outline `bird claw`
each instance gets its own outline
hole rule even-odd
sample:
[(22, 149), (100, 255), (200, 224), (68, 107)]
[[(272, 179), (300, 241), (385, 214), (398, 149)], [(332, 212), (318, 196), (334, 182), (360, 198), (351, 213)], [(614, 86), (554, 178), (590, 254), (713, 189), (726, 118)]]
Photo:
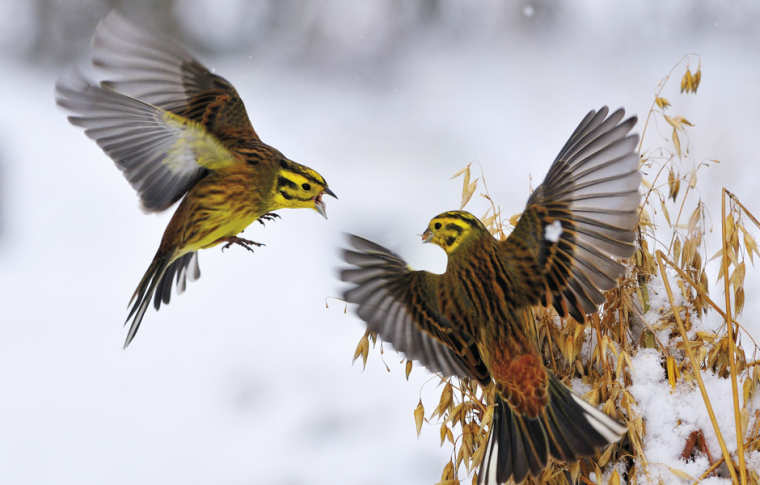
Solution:
[(260, 243), (250, 240), (233, 236), (231, 237), (221, 238), (218, 242), (227, 241), (227, 243), (222, 247), (222, 251), (228, 248), (234, 244), (240, 245), (250, 252), (255, 252), (251, 246), (261, 247), (265, 244)]
[(264, 221), (272, 221), (280, 218), (279, 214), (273, 213), (266, 213), (259, 217), (257, 220), (260, 224), (264, 225)]

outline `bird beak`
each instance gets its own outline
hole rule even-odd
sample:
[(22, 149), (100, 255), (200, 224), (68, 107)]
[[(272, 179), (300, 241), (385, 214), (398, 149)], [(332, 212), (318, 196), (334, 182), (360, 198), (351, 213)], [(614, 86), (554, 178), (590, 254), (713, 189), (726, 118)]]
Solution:
[(323, 201), (322, 200), (322, 193), (320, 193), (314, 200), (314, 209), (321, 215), (326, 219), (327, 219), (326, 207)]
[(333, 191), (326, 187), (317, 197), (314, 201), (314, 210), (320, 213), (327, 220), (327, 209), (324, 202), (322, 200), (322, 195), (326, 194), (336, 198), (337, 199), (338, 197)]
[(433, 235), (430, 229), (428, 228), (422, 233), (421, 238), (423, 242), (424, 243), (428, 243), (432, 241)]
[(337, 197), (329, 188), (325, 187), (321, 193), (314, 199), (315, 205), (314, 209), (326, 219), (327, 219), (326, 208), (325, 204), (322, 200), (322, 195), (326, 194), (331, 196), (337, 199)]

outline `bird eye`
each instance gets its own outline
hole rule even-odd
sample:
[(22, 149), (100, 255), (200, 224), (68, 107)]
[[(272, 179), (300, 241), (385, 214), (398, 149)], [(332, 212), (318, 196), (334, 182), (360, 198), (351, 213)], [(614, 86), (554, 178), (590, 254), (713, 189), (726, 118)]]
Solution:
[(301, 186), (303, 190), (308, 191), (312, 188), (311, 187), (310, 184), (306, 183), (303, 183)]
[(437, 230), (441, 228), (441, 224), (440, 222), (436, 222), (434, 226), (436, 230)]

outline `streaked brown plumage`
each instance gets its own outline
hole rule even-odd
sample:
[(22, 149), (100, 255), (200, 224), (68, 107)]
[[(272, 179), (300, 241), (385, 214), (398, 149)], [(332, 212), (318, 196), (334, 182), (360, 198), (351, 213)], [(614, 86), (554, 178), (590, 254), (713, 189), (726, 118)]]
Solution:
[(229, 82), (208, 70), (179, 45), (134, 26), (115, 11), (99, 22), (93, 40), (92, 64), (111, 78), (95, 84), (76, 71), (56, 83), (56, 102), (71, 113), (68, 120), (80, 127), (114, 160), (138, 194), (145, 212), (163, 211), (182, 199), (169, 223), (153, 260), (133, 295), (127, 322), (131, 322), (125, 346), (134, 338), (151, 300), (156, 310), (170, 301), (172, 284), (176, 283), (179, 292), (185, 289), (187, 278), (196, 279), (200, 276), (196, 251), (222, 243), (240, 245), (250, 250), (256, 243), (236, 236), (252, 223), (278, 217), (270, 212), (282, 208), (312, 208), (326, 217), (323, 195), (334, 195), (321, 175), (312, 169), (288, 159), (276, 149), (262, 142), (251, 125), (240, 97)]
[(542, 184), (533, 192), (517, 225), (505, 241), (496, 240), (476, 217), (465, 211), (445, 212), (431, 219), (422, 240), (440, 245), (448, 254), (447, 270), (442, 275), (410, 270), (399, 256), (366, 239), (349, 235), (350, 248), (342, 253), (350, 268), (341, 270), (341, 279), (352, 284), (343, 296), (347, 301), (358, 304), (357, 313), (377, 335), (410, 358), (443, 375), (475, 379), (485, 385), (494, 382), (497, 393), (491, 434), (479, 473), (479, 484), (501, 484), (511, 479), (518, 483), (546, 468), (549, 456), (566, 462), (593, 454), (596, 449), (621, 438), (626, 428), (575, 395), (545, 368), (543, 360), (523, 327), (523, 313), (534, 304), (552, 305), (561, 316), (570, 315), (581, 322), (604, 301), (602, 292), (614, 287), (625, 268), (610, 257), (629, 257), (634, 250), (634, 229), (638, 219), (639, 156), (635, 153), (638, 135), (627, 135), (636, 123), (635, 116), (626, 120), (622, 109), (608, 115), (608, 108), (589, 112), (563, 147)]

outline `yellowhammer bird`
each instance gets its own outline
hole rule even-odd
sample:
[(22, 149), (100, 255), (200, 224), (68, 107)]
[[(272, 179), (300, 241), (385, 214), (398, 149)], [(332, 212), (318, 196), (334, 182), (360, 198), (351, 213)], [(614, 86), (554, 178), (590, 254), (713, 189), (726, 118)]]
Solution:
[(371, 330), (411, 359), (419, 361), (432, 372), (495, 384), (496, 395), (493, 423), (478, 477), (480, 484), (502, 484), (511, 479), (517, 483), (544, 470), (549, 457), (566, 462), (593, 454), (596, 449), (621, 439), (627, 429), (580, 398), (553, 376), (521, 324), (520, 313), (534, 304), (552, 305), (561, 316), (569, 315), (581, 322), (605, 300), (601, 292), (614, 287), (625, 269), (611, 257), (629, 257), (634, 251), (634, 229), (638, 220), (640, 172), (636, 149), (638, 135), (627, 135), (636, 123), (635, 116), (625, 120), (622, 108), (610, 114), (606, 107), (587, 114), (560, 152), (543, 182), (532, 194), (516, 227), (505, 241), (496, 240), (476, 217), (465, 211), (444, 212), (431, 220), (421, 237), (442, 247), (449, 257), (444, 275), (410, 270), (402, 258), (383, 247), (358, 236), (348, 236), (353, 249), (343, 250), (343, 258), (351, 267), (340, 271), (341, 279), (352, 284), (343, 295), (346, 301), (358, 304), (357, 312)]
[(323, 194), (335, 196), (322, 176), (312, 169), (288, 159), (276, 149), (262, 142), (252, 127), (241, 99), (231, 84), (199, 63), (180, 45), (134, 26), (113, 11), (98, 24), (93, 39), (93, 64), (108, 76), (109, 80), (94, 84), (77, 72), (59, 80), (56, 85), (57, 103), (71, 113), (68, 120), (80, 127), (112, 158), (139, 195), (145, 212), (163, 211), (182, 199), (167, 227), (155, 256), (133, 295), (127, 322), (131, 321), (125, 347), (133, 340), (152, 298), (156, 309), (169, 302), (174, 277), (179, 293), (185, 289), (187, 278), (196, 279), (200, 276), (196, 251), (222, 243), (237, 244), (249, 249), (260, 244), (236, 236), (255, 220), (262, 222), (277, 217), (272, 211), (283, 208), (312, 208), (326, 217)]

